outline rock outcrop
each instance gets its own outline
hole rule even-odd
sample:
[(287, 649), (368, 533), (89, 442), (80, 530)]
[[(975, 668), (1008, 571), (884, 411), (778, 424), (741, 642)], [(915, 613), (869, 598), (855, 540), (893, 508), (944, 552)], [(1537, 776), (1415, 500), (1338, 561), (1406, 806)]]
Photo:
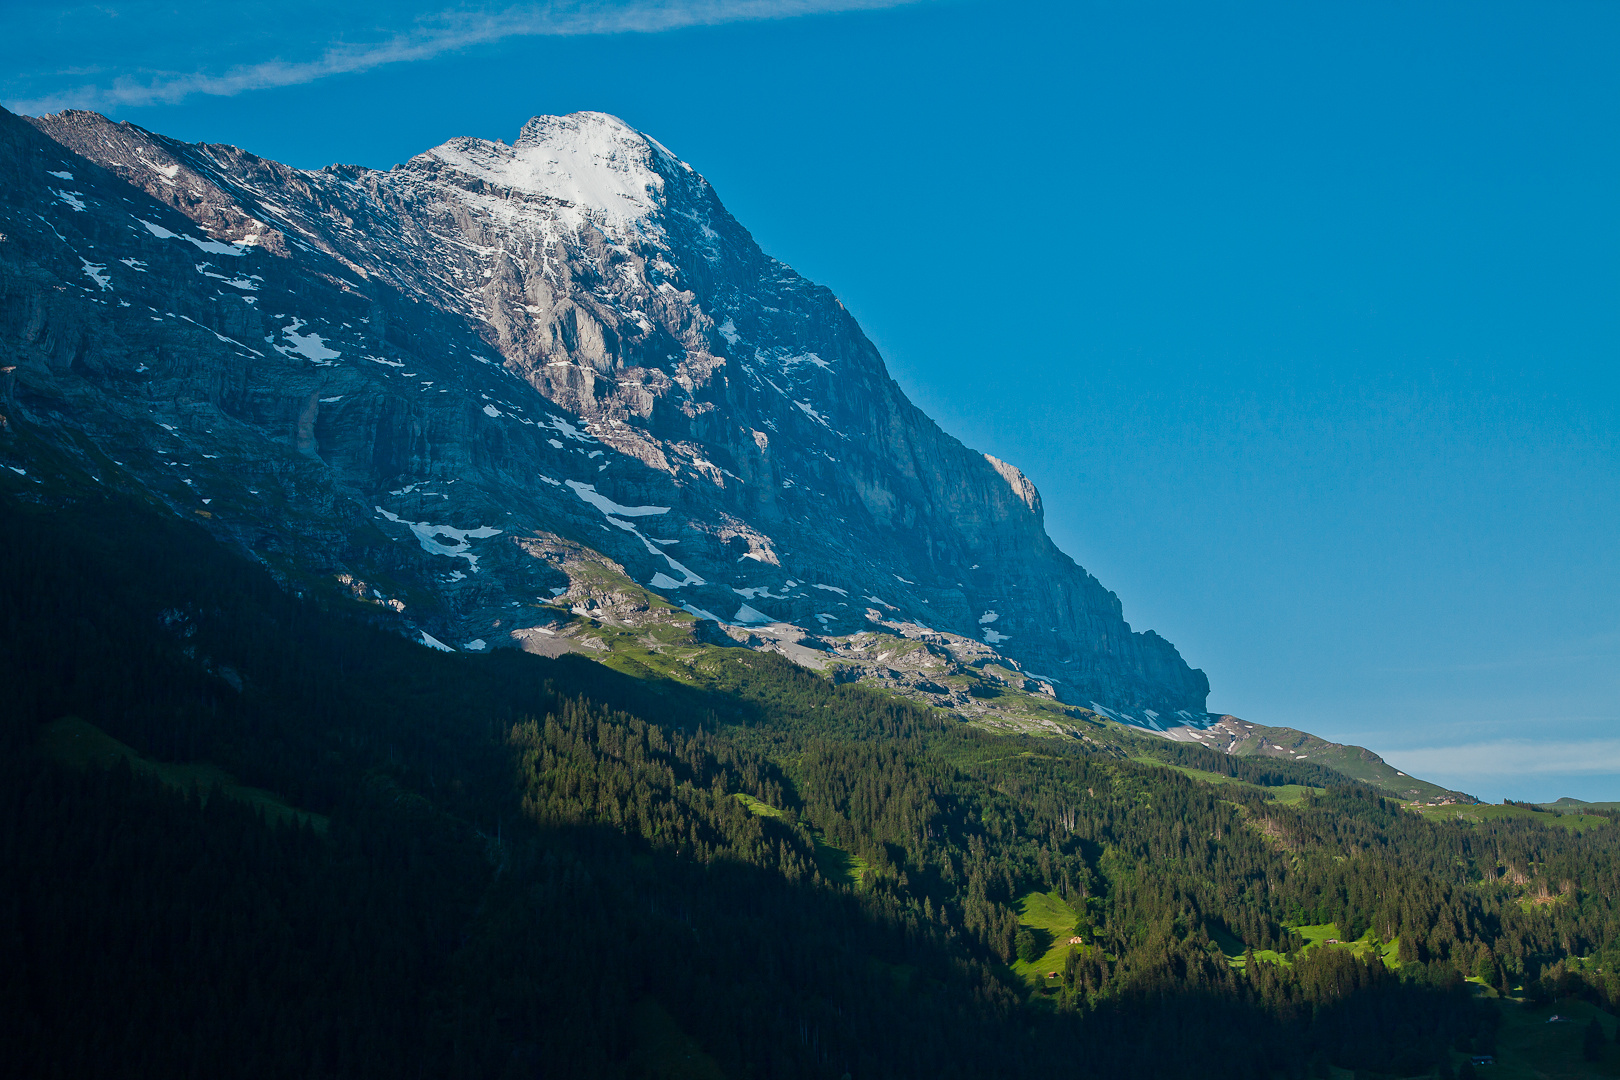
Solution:
[(763, 253), (702, 177), (655, 141), (600, 113), (531, 119), (513, 144), (457, 138), (386, 172), (348, 166), (299, 171), (228, 146), (180, 143), (88, 112), (30, 119), (0, 114), (0, 367), (15, 367), (7, 406), (33, 435), (0, 443), (0, 456), (26, 470), (27, 446), (51, 445), (103, 480), (134, 484), (259, 555), (289, 577), (340, 575), (444, 642), (511, 644), (533, 602), (570, 587), (562, 552), (584, 544), (677, 608), (733, 627), (790, 622), (832, 640), (891, 618), (982, 642), (1050, 684), (1062, 700), (1123, 710), (1203, 711), (1208, 681), (1157, 634), (1132, 632), (1117, 598), (1050, 542), (1038, 493), (1018, 468), (965, 447), (913, 406), (838, 298)]

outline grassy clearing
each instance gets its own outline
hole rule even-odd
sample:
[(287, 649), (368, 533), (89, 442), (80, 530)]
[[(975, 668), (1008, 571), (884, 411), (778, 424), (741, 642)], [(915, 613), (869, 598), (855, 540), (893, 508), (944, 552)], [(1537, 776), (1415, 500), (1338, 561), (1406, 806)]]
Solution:
[(815, 860), (818, 871), (825, 880), (852, 888), (859, 886), (869, 867), (868, 863), (859, 857), (827, 843), (817, 833), (812, 835), (815, 846)]
[(1458, 821), (1475, 824), (1499, 820), (1527, 820), (1550, 826), (1559, 826), (1580, 833), (1610, 825), (1609, 819), (1596, 815), (1573, 812), (1543, 813), (1518, 806), (1496, 805), (1452, 805), (1429, 806), (1407, 803), (1408, 808), (1430, 820), (1441, 821)]
[[(1378, 942), (1370, 929), (1355, 941), (1345, 941), (1336, 923), (1290, 926), (1304, 938), (1306, 950), (1316, 947), (1348, 948), (1359, 958), (1365, 958), (1375, 953), (1381, 956), (1387, 967), (1397, 968), (1401, 965), (1398, 957), (1399, 937), (1387, 943)], [(1328, 945), (1336, 939), (1337, 945)]]
[(1304, 940), (1304, 948), (1307, 950), (1313, 947), (1326, 945), (1330, 941), (1342, 941), (1341, 933), (1335, 923), (1301, 925), (1290, 927), (1298, 933)]
[(1039, 988), (1051, 987), (1059, 981), (1047, 977), (1050, 972), (1062, 972), (1070, 947), (1069, 941), (1079, 916), (1072, 906), (1057, 893), (1030, 892), (1020, 900), (1020, 924), (1035, 931), (1048, 946), (1043, 955), (1033, 963), (1014, 958), (1012, 970), (1033, 986)]
[[(870, 866), (866, 861), (826, 842), (819, 833), (812, 833), (815, 850), (814, 856), (817, 870), (824, 879), (835, 884), (851, 887), (857, 887)], [(743, 804), (756, 816), (781, 818), (785, 815), (781, 809), (771, 806), (746, 793), (737, 793), (732, 796)]]
[(76, 768), (111, 768), (123, 759), (134, 772), (155, 777), (166, 785), (182, 791), (196, 790), (205, 800), (215, 786), (227, 797), (247, 804), (263, 812), (268, 820), (283, 820), (291, 823), (308, 822), (317, 832), (325, 833), (330, 823), (325, 816), (293, 807), (269, 791), (241, 784), (223, 770), (207, 762), (179, 763), (158, 762), (147, 758), (95, 726), (76, 717), (65, 717), (47, 725), (38, 742), (38, 749), (47, 757)]
[[(1284, 924), (1285, 928), (1298, 932), (1304, 940), (1303, 952), (1316, 948), (1346, 948), (1359, 958), (1365, 958), (1376, 953), (1390, 969), (1400, 968), (1398, 936), (1387, 943), (1377, 942), (1370, 929), (1355, 941), (1344, 941), (1335, 923), (1299, 925)], [(1286, 954), (1273, 950), (1257, 950), (1255, 954), (1257, 960), (1274, 963), (1290, 964)], [(1233, 952), (1221, 938), (1216, 938), (1234, 966), (1243, 966), (1241, 943), (1237, 943), (1237, 952)]]
[(784, 816), (783, 811), (778, 808), (769, 805), (752, 796), (745, 793), (737, 793), (732, 796), (750, 810), (754, 815), (763, 817), (780, 818)]
[(1289, 805), (1301, 803), (1308, 795), (1322, 793), (1327, 789), (1294, 784), (1271, 787), (1263, 787), (1222, 774), (1168, 763), (1148, 755), (1136, 755), (1132, 760), (1175, 770), (1194, 779), (1216, 785), (1231, 785), (1261, 794), (1266, 799)]

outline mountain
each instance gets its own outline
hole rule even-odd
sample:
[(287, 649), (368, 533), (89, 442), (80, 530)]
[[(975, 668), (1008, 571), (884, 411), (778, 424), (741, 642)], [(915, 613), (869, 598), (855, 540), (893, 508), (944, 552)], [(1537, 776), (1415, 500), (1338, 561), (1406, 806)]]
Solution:
[(1116, 597), (1050, 542), (1038, 491), (1015, 466), (966, 448), (913, 406), (838, 298), (763, 253), (699, 174), (653, 139), (602, 113), (534, 117), (511, 144), (458, 137), (386, 172), (347, 165), (300, 171), (229, 146), (182, 143), (93, 113), (72, 111), (35, 119), (0, 112), (0, 340), (4, 369), (0, 461), (49, 488), (66, 481), (45, 462), (156, 501), (258, 559), (296, 589), (345, 592), (426, 645), (473, 652), (512, 646), (549, 656), (571, 651), (667, 675), (716, 644), (777, 651), (840, 682), (862, 682), (996, 729), (1078, 737), (1132, 754), (1132, 730), (1248, 754), (1282, 741), (1333, 769), (1411, 798), (1443, 795), (1372, 756), (1281, 728), (1269, 741), (1244, 722), (1205, 713), (1208, 680), (1153, 631), (1133, 632)]
[[(289, 575), (333, 583), (392, 606), (413, 627), (454, 648), (492, 648), (566, 630), (568, 609), (594, 610), (616, 595), (655, 621), (669, 608), (731, 628), (776, 626), (769, 636), (833, 655), (858, 633), (904, 623), (952, 654), (958, 672), (999, 661), (1068, 704), (1201, 717), (1209, 684), (1159, 635), (1130, 629), (1117, 599), (1046, 536), (1040, 494), (1016, 467), (965, 447), (912, 405), (838, 298), (763, 253), (699, 174), (649, 137), (597, 112), (531, 119), (512, 144), (456, 138), (386, 172), (350, 166), (300, 171), (228, 146), (182, 143), (84, 111), (37, 118), (0, 117), (0, 169), (5, 179), (0, 275), (8, 411), (38, 437), (83, 455), (103, 482), (135, 485)], [(573, 568), (593, 551), (628, 579), (599, 597)]]

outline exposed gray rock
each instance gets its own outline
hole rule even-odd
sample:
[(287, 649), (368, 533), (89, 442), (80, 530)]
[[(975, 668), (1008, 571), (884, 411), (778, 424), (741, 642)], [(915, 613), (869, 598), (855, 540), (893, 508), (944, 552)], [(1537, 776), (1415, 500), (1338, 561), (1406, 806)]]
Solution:
[[(794, 623), (807, 661), (871, 627), (868, 612), (998, 653), (1065, 701), (1131, 710), (1203, 711), (1208, 681), (1157, 634), (1131, 631), (1117, 598), (1050, 542), (1037, 490), (1016, 467), (966, 448), (918, 411), (888, 374), (881, 357), (834, 295), (762, 253), (701, 176), (654, 141), (599, 113), (534, 118), (512, 145), (457, 138), (387, 172), (343, 165), (303, 172), (227, 146), (182, 143), (87, 112), (28, 119), (0, 114), (0, 367), (15, 366), (5, 411), (104, 479), (136, 485), (257, 554), (286, 575), (342, 576), (446, 643), (537, 644), (532, 607), (579, 585), (567, 572), (570, 544), (595, 550), (671, 605), (739, 627)], [(14, 435), (0, 455), (26, 453)]]

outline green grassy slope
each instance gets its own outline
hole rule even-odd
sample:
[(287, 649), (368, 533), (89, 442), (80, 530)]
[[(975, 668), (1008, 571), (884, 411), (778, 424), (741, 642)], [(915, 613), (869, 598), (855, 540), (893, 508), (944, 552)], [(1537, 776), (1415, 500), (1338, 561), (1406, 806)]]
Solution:
[(1575, 809), (1565, 807), (1553, 812), (1540, 812), (1518, 805), (1472, 804), (1468, 805), (1414, 805), (1409, 808), (1430, 820), (1463, 822), (1477, 824), (1489, 821), (1523, 821), (1580, 831), (1602, 828), (1612, 824), (1611, 819), (1598, 814), (1582, 813)]
[(1244, 723), (1246, 730), (1230, 751), (1237, 756), (1260, 756), (1283, 759), (1303, 758), (1334, 770), (1343, 775), (1397, 795), (1402, 799), (1429, 802), (1443, 799), (1473, 801), (1471, 797), (1403, 773), (1392, 766), (1371, 750), (1359, 746), (1340, 744), (1294, 729)]

